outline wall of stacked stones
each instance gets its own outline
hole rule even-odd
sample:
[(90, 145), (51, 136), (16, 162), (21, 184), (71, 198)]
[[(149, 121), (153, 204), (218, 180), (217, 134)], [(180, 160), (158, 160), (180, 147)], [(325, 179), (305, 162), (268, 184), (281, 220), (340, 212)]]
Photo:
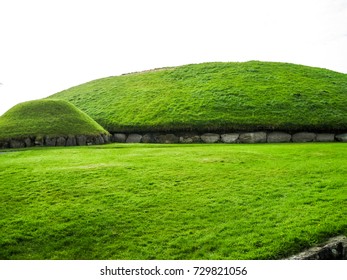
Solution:
[(283, 132), (248, 132), (246, 133), (224, 133), (226, 134), (208, 133), (201, 134), (193, 133), (187, 133), (165, 134), (157, 133), (135, 134), (114, 133), (111, 138), (111, 142), (128, 143), (227, 143), (231, 144), (242, 143), (279, 143), (294, 142), (298, 143), (311, 142), (347, 142), (347, 133), (340, 134), (326, 133), (321, 133), (303, 132), (291, 134)]
[(119, 143), (164, 143), (168, 144), (179, 143), (226, 143), (230, 144), (245, 143), (285, 143), (292, 142), (296, 143), (313, 142), (347, 142), (347, 133), (338, 134), (328, 133), (321, 133), (303, 132), (291, 134), (283, 132), (247, 132), (243, 133), (226, 133), (222, 134), (214, 133), (205, 133), (201, 134), (195, 133), (145, 133), (141, 134), (135, 133), (128, 134), (120, 133), (116, 133), (109, 135), (102, 134), (93, 136), (78, 135), (80, 136), (50, 137), (46, 136), (42, 137), (29, 137), (22, 139), (16, 139), (0, 140), (0, 148), (20, 148), (38, 146), (73, 146), (96, 145), (114, 142)]
[(87, 135), (69, 136), (51, 137), (47, 136), (41, 137), (42, 136), (32, 137), (28, 137), (21, 139), (16, 139), (0, 140), (0, 148), (19, 148), (39, 146), (77, 146), (94, 145), (98, 145), (108, 143), (110, 143), (111, 135), (99, 134), (101, 135)]

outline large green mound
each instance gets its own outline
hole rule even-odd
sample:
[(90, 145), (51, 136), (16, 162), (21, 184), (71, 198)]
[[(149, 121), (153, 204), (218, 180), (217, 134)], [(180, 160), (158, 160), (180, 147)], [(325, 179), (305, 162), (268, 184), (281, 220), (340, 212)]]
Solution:
[(18, 104), (12, 108), (0, 117), (0, 139), (19, 138), (34, 136), (50, 136), (54, 137), (58, 136), (77, 135), (98, 135), (102, 133), (107, 134), (107, 132), (97, 123), (87, 115), (72, 104), (66, 101), (50, 99), (51, 100), (38, 100), (30, 101)]
[(292, 64), (251, 61), (243, 63), (207, 63), (168, 68), (100, 79), (65, 90), (50, 97), (70, 101), (111, 132), (176, 131), (228, 131), (281, 130), (293, 132), (306, 130), (323, 131), (342, 131), (347, 129), (347, 75), (324, 69)]

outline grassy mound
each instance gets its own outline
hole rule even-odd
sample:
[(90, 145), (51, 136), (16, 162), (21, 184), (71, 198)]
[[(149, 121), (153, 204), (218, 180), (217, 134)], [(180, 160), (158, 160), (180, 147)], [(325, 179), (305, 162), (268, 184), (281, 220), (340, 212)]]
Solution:
[(100, 79), (77, 86), (55, 94), (49, 98), (68, 100), (86, 113), (111, 132), (172, 131), (223, 131), (282, 130), (291, 132), (304, 130), (325, 131), (342, 131), (347, 129), (347, 75), (324, 69), (292, 64), (251, 61), (243, 63), (207, 63), (168, 68)]
[(21, 103), (12, 108), (0, 117), (0, 139), (17, 138), (22, 138), (30, 136), (53, 136), (51, 137), (70, 135), (97, 135), (101, 133), (107, 133), (103, 128), (92, 119), (69, 102), (61, 100), (38, 100)]

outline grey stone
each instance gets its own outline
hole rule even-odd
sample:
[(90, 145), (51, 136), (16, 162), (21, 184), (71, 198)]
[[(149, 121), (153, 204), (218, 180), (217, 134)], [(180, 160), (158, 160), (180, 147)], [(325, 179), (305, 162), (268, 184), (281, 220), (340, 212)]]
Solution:
[(211, 133), (206, 133), (202, 135), (201, 134), (201, 138), (203, 142), (208, 143), (215, 143), (219, 141), (220, 140), (220, 136), (219, 134)]
[(180, 135), (179, 140), (180, 143), (200, 143), (201, 141), (201, 140), (200, 136), (194, 133), (188, 133), (186, 134)]
[(112, 137), (108, 134), (103, 134), (102, 136), (104, 140), (104, 143), (110, 143), (110, 138)]
[(343, 133), (345, 134), (339, 134), (335, 136), (336, 139), (341, 142), (347, 142), (347, 133)]
[(83, 135), (78, 135), (80, 136), (76, 136), (76, 141), (77, 145), (82, 146), (86, 145), (87, 139), (87, 137)]
[(98, 135), (96, 136), (95, 137), (95, 144), (100, 145), (100, 144), (104, 144), (105, 143), (104, 139), (102, 135)]
[(86, 143), (87, 145), (91, 145), (96, 144), (95, 142), (96, 140), (94, 136), (92, 136), (88, 135), (87, 137), (86, 135)]
[(267, 134), (264, 132), (253, 132), (249, 133), (244, 133), (240, 134), (240, 135), (239, 139), (240, 143), (265, 143), (267, 140)]
[(321, 134), (316, 134), (316, 141), (319, 142), (334, 142), (335, 138), (335, 135), (334, 134), (330, 134), (320, 133)]
[(66, 144), (66, 139), (63, 137), (58, 137), (56, 141), (56, 146), (65, 146)]
[(34, 145), (37, 146), (43, 146), (44, 142), (44, 138), (40, 136), (37, 136), (34, 141)]
[(313, 247), (307, 250), (296, 255), (290, 257), (289, 260), (347, 260), (347, 253), (346, 255), (347, 248), (347, 238), (344, 236), (338, 236), (328, 240), (327, 242), (319, 246)]
[(48, 146), (55, 146), (56, 144), (56, 140), (58, 140), (54, 137), (52, 137), (46, 136), (45, 139), (45, 145)]
[(315, 141), (316, 135), (315, 133), (305, 132), (299, 132), (301, 133), (297, 133), (292, 136), (292, 141), (295, 142), (311, 142)]
[(172, 134), (162, 134), (157, 137), (159, 143), (170, 144), (179, 143), (179, 139), (176, 135)]
[(113, 142), (124, 143), (126, 142), (127, 136), (125, 134), (119, 133), (117, 133), (112, 136), (112, 140)]
[(24, 139), (24, 142), (26, 147), (32, 147), (33, 145), (32, 139), (29, 137), (28, 137)]
[(3, 149), (10, 148), (9, 142), (5, 140), (1, 140), (3, 141), (0, 141), (0, 149)]
[(23, 148), (25, 147), (25, 143), (23, 141), (14, 139), (11, 139), (10, 142), (10, 148)]
[(272, 132), (267, 135), (267, 142), (270, 143), (279, 143), (290, 142), (292, 137), (290, 134), (282, 132)]
[(156, 137), (156, 135), (150, 133), (146, 133), (148, 134), (143, 135), (142, 140), (143, 143), (155, 143), (157, 142)]
[(239, 138), (240, 134), (236, 133), (230, 133), (228, 134), (222, 134), (221, 137), (222, 142), (227, 143), (237, 143)]
[(142, 135), (138, 134), (130, 134), (127, 138), (126, 142), (129, 143), (140, 143), (142, 138)]
[(73, 136), (68, 136), (68, 138), (66, 140), (66, 146), (76, 146), (77, 142), (76, 144), (76, 138)]

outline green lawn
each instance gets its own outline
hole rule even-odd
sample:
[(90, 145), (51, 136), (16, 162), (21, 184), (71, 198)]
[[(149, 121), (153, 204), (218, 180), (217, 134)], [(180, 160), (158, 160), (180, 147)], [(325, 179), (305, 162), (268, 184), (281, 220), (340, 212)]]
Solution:
[(276, 259), (283, 258), (338, 234), (347, 234), (347, 145), (342, 143), (318, 144), (292, 144), (226, 145), (222, 144), (178, 145), (111, 144), (102, 146), (40, 148), (0, 151), (0, 259)]

